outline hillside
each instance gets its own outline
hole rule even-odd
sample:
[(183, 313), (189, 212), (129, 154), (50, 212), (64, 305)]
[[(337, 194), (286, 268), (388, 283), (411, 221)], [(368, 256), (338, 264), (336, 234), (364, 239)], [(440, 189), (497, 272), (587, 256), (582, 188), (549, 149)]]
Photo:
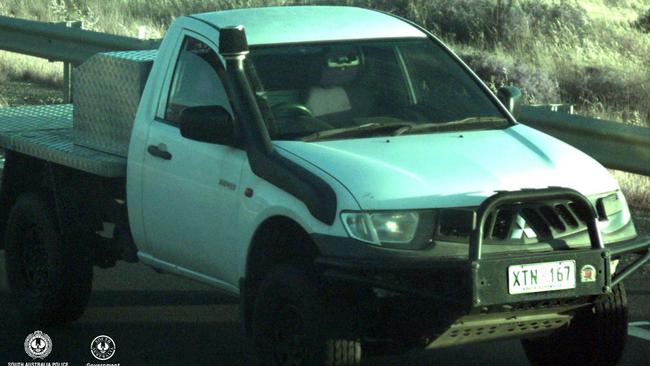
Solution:
[[(364, 6), (383, 10), (404, 16), (426, 26), (448, 43), (491, 85), (516, 84), (524, 89), (531, 102), (571, 102), (577, 104), (583, 112), (640, 124), (647, 124), (650, 119), (650, 106), (645, 105), (650, 92), (650, 34), (642, 32), (642, 27), (634, 27), (634, 21), (646, 14), (650, 14), (650, 2), (642, 0), (343, 0), (336, 1), (301, 0), (238, 0), (234, 1), (212, 0), (103, 0), (4, 0), (0, 5), (0, 14), (47, 21), (83, 20), (88, 29), (135, 36), (143, 25), (149, 38), (161, 37), (169, 23), (177, 16), (197, 12), (236, 7), (294, 4), (336, 4)], [(57, 66), (1, 55), (0, 75), (13, 79), (29, 79), (57, 84), (62, 79)]]

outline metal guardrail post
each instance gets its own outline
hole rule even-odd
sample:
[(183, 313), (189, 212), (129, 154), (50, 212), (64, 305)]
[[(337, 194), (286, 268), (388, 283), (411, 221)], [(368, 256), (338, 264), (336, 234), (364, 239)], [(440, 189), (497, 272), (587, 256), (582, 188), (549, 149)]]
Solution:
[[(72, 103), (72, 95), (73, 97), (72, 88), (72, 75), (74, 67), (70, 62), (64, 62), (63, 75), (63, 95), (64, 103)], [(72, 28), (83, 29), (83, 21), (70, 21), (65, 23), (65, 27)]]

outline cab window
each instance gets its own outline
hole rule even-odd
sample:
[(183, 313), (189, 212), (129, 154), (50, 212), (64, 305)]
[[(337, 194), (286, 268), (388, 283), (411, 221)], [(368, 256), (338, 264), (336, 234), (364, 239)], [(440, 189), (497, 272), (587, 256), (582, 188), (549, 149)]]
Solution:
[(191, 107), (222, 106), (232, 114), (232, 110), (221, 77), (223, 70), (218, 56), (214, 50), (204, 43), (194, 38), (188, 36), (184, 41), (175, 69), (165, 112), (165, 121), (176, 126), (180, 125), (180, 118), (184, 110)]

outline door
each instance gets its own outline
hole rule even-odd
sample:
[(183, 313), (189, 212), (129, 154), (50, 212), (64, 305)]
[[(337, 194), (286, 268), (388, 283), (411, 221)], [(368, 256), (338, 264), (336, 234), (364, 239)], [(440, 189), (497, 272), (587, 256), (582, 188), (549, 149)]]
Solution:
[(143, 224), (147, 243), (152, 255), (158, 259), (211, 278), (234, 285), (236, 280), (231, 274), (236, 272), (233, 243), (237, 231), (236, 220), (240, 197), (240, 178), (243, 164), (246, 159), (245, 153), (233, 144), (219, 145), (190, 140), (181, 136), (179, 126), (184, 110), (190, 107), (220, 105), (233, 114), (223, 83), (223, 67), (219, 57), (207, 40), (201, 40), (199, 35), (187, 34), (183, 41), (165, 100), (164, 116), (159, 116), (151, 121), (142, 171)]

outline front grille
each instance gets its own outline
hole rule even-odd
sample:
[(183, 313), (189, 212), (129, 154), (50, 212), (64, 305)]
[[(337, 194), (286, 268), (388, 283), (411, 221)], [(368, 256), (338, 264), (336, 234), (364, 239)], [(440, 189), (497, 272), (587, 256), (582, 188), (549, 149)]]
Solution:
[(578, 205), (573, 202), (570, 202), (569, 205), (570, 209), (576, 214), (580, 221), (581, 221), (585, 224), (589, 217), (589, 214), (582, 206)]
[(554, 210), (552, 206), (543, 206), (540, 208), (540, 212), (545, 220), (550, 224), (550, 226), (562, 232), (566, 231), (566, 226), (560, 217), (560, 213)]
[(549, 202), (525, 204), (504, 206), (488, 217), (484, 231), (484, 240), (488, 241), (509, 242), (535, 242), (561, 238), (585, 230), (589, 213), (579, 205), (569, 201)]
[(492, 232), (492, 236), (501, 240), (507, 239), (512, 225), (512, 221), (516, 216), (514, 211), (506, 209), (498, 211), (493, 227)]
[(579, 224), (575, 215), (573, 215), (567, 206), (562, 204), (559, 204), (555, 206), (555, 212), (557, 212), (564, 223), (565, 223), (570, 227), (577, 227)]

